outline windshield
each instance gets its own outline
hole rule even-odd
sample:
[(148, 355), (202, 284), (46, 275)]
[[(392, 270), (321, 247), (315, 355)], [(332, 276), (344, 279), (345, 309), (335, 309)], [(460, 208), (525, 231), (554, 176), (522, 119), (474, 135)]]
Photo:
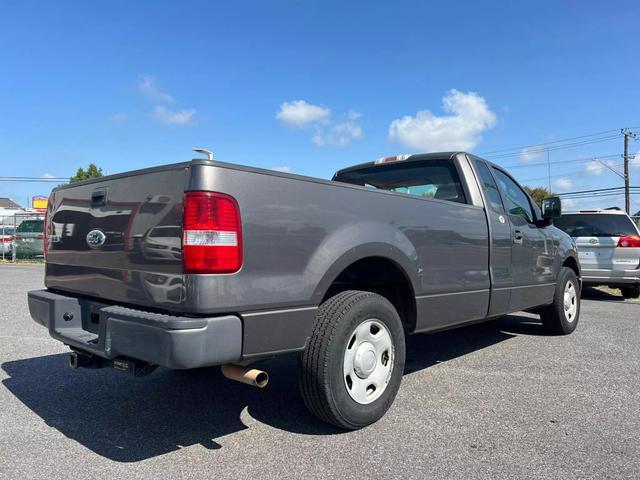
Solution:
[(25, 220), (18, 226), (17, 231), (20, 233), (43, 233), (44, 229), (44, 220)]
[(598, 237), (614, 237), (630, 235), (637, 235), (638, 233), (632, 221), (626, 215), (600, 214), (568, 214), (554, 220), (554, 225), (567, 233), (573, 237), (593, 236)]
[(181, 227), (175, 226), (168, 226), (164, 227), (156, 227), (151, 230), (148, 236), (154, 238), (163, 237), (181, 237)]

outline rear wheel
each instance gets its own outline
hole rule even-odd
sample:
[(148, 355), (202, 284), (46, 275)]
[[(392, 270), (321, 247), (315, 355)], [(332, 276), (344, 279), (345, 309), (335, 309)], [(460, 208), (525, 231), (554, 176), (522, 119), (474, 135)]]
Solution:
[(563, 266), (558, 276), (553, 303), (542, 310), (540, 315), (545, 329), (551, 333), (562, 335), (571, 334), (575, 329), (579, 320), (580, 310), (580, 285), (574, 270)]
[(622, 293), (623, 298), (627, 299), (636, 298), (640, 297), (640, 285), (634, 285), (630, 286), (624, 286), (620, 287), (621, 295)]
[(319, 308), (311, 338), (305, 352), (301, 355), (299, 364), (301, 393), (307, 408), (318, 418), (341, 428), (352, 430), (364, 427), (380, 419), (392, 404), (399, 388), (404, 368), (405, 356), (404, 331), (397, 311), (387, 299), (375, 293), (351, 290), (339, 293), (325, 301)]

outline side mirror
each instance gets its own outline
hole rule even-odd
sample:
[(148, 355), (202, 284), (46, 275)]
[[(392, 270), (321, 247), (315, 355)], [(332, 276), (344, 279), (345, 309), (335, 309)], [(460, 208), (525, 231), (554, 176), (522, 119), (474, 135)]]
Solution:
[(542, 200), (541, 205), (542, 219), (548, 220), (560, 217), (562, 212), (561, 201), (559, 197), (550, 197)]

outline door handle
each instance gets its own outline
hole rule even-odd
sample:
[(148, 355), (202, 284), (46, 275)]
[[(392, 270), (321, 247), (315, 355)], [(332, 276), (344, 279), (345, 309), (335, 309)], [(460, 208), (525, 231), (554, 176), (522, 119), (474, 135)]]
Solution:
[(522, 244), (523, 242), (524, 237), (523, 233), (519, 230), (514, 230), (514, 233), (513, 242), (517, 244)]

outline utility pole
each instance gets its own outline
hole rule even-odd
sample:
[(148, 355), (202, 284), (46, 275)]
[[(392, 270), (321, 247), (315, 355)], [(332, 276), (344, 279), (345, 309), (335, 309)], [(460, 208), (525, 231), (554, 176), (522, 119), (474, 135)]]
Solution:
[(621, 129), (621, 133), (624, 138), (624, 152), (623, 156), (624, 164), (624, 172), (625, 194), (625, 210), (627, 214), (630, 214), (630, 190), (629, 167), (628, 144), (629, 138), (636, 139), (636, 134), (632, 132), (628, 129)]

